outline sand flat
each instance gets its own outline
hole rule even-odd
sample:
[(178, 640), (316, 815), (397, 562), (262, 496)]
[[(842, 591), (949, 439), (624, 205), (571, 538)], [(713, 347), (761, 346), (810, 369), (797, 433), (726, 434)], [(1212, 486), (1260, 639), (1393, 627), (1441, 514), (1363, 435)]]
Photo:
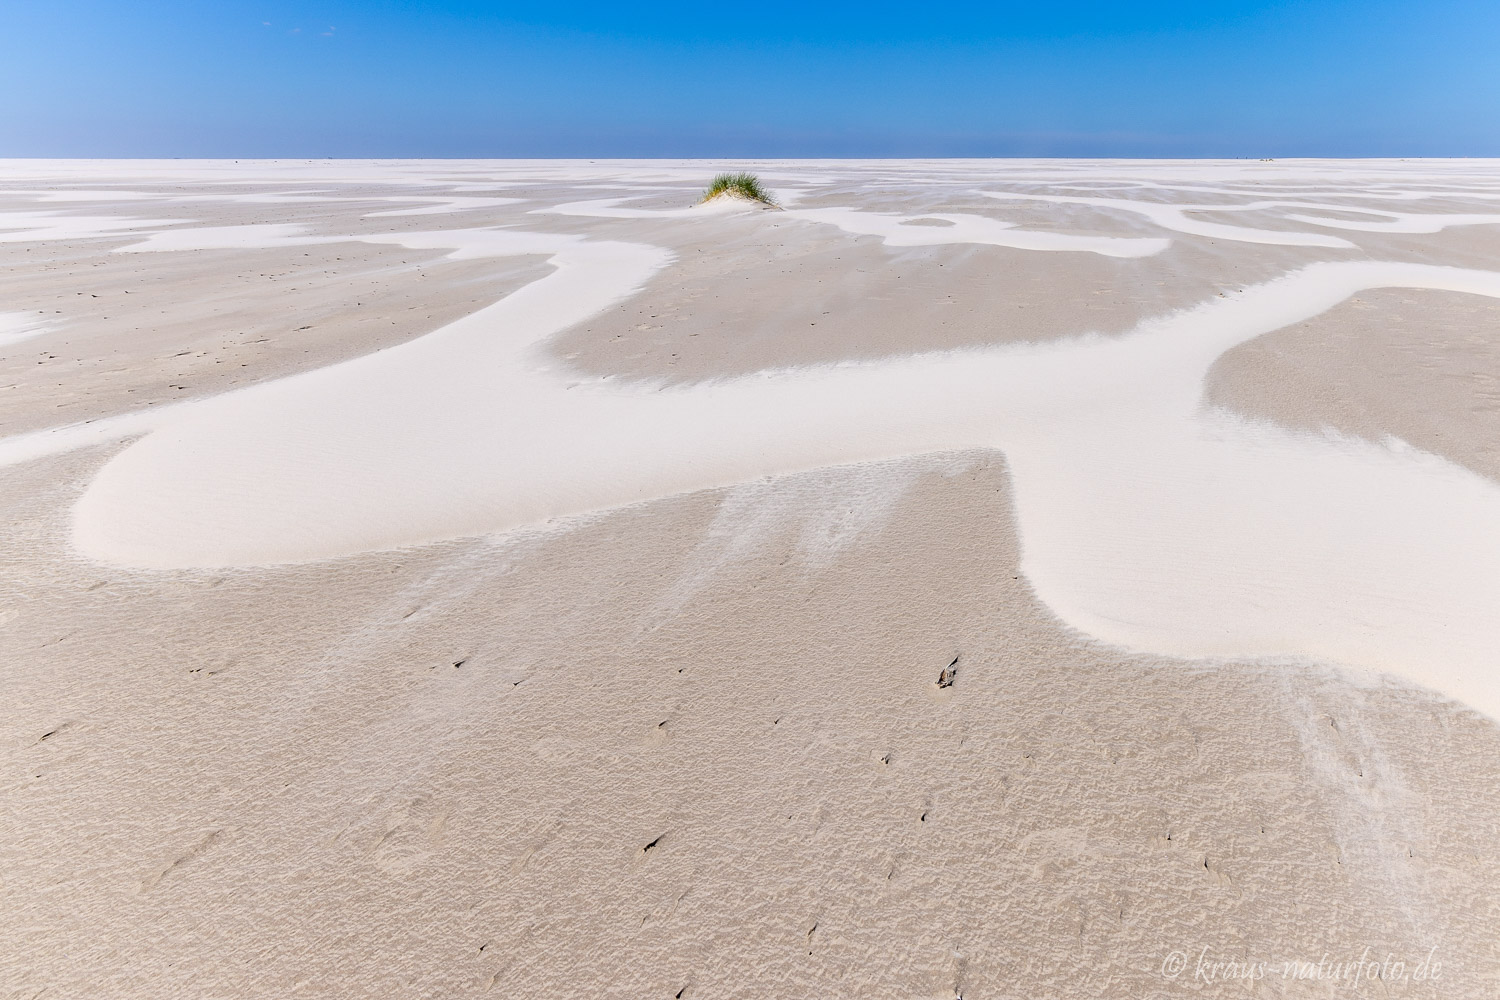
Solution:
[(1367, 292), (1308, 322), (1291, 326), (1236, 348), (1216, 362), (1207, 382), (1206, 400), (1236, 412), (1314, 433), (1330, 430), (1379, 442), (1390, 438), (1451, 460), (1493, 480), (1500, 480), (1500, 306), (1490, 299), (1452, 293), (1409, 291)]
[[(1492, 324), (1500, 169), (1489, 163), (855, 162), (750, 164), (787, 202), (784, 213), (691, 210), (711, 163), (0, 163), (0, 252), (11, 281), (0, 408), (0, 646), (7, 664), (0, 742), (0, 984), (13, 993), (706, 997), (1157, 995), (1195, 983), (1167, 974), (1173, 954), (1267, 963), (1266, 996), (1314, 996), (1333, 987), (1285, 977), (1283, 962), (1438, 956), (1441, 978), (1391, 982), (1388, 996), (1487, 996), (1497, 988), (1499, 710), (1500, 486), (1485, 463)], [(233, 381), (208, 364), (235, 344)]]

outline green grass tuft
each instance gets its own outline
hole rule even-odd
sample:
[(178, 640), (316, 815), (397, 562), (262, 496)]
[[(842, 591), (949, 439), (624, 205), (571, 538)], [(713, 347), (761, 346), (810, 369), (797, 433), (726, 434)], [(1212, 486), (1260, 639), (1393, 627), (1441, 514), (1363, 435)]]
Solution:
[(721, 173), (714, 178), (702, 198), (704, 202), (725, 193), (756, 201), (771, 206), (776, 206), (775, 200), (761, 184), (756, 176), (747, 172)]

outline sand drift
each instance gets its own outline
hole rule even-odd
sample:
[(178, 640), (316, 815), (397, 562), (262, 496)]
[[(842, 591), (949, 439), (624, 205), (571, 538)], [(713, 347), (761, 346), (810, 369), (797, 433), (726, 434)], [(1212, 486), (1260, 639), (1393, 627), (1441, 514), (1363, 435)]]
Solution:
[[(1133, 650), (1192, 657), (1305, 657), (1408, 675), (1499, 717), (1500, 486), (1445, 460), (1409, 448), (1288, 432), (1203, 406), (1202, 384), (1212, 362), (1235, 345), (1321, 313), (1363, 290), (1392, 287), (1436, 289), (1500, 298), (1500, 273), (1397, 262), (1329, 261), (1139, 324), (1133, 333), (773, 371), (687, 385), (582, 376), (545, 351), (546, 340), (635, 293), (672, 258), (658, 247), (578, 236), (482, 229), (351, 237), (310, 237), (287, 225), (194, 230), (175, 226), (127, 250), (292, 246), (350, 239), (452, 251), (455, 258), (546, 254), (554, 271), (494, 304), (417, 340), (341, 364), (203, 400), (0, 442), (4, 462), (144, 433), (106, 463), (75, 506), (72, 541), (87, 558), (127, 566), (169, 570), (302, 562), (516, 528), (653, 499), (834, 465), (978, 448), (1003, 450), (1013, 475), (1025, 572), (1039, 597), (1072, 627)], [(909, 227), (890, 214), (810, 209), (802, 221), (881, 236), (900, 245), (971, 242), (1129, 257), (1161, 251), (1167, 239), (1061, 237), (936, 215), (950, 226)], [(1212, 236), (1302, 246), (1345, 246), (1342, 239), (1213, 224)], [(1202, 229), (1177, 207), (1146, 210), (1169, 228)], [(568, 204), (567, 214), (640, 215), (609, 202)]]

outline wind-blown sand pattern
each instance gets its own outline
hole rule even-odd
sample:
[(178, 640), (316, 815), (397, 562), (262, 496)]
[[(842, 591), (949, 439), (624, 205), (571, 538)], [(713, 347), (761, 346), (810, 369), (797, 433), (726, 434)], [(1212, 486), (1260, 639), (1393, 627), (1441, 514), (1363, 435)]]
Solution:
[[(1443, 979), (1400, 982), (1389, 995), (1480, 996), (1499, 985), (1500, 491), (1482, 435), (1493, 354), (1471, 346), (1415, 424), (1357, 370), (1381, 314), (1348, 325), (1350, 305), (1423, 295), (1440, 305), (1405, 320), (1404, 350), (1452, 359), (1458, 343), (1490, 344), (1500, 306), (1500, 171), (1488, 163), (769, 163), (759, 169), (786, 207), (691, 206), (714, 164), (36, 164), (5, 165), (0, 250), (23, 278), (0, 319), (0, 356), (16, 414), (1, 442), (14, 664), (1, 884), (17, 992), (105, 981), (59, 945), (93, 927), (100, 958), (128, 955), (124, 989), (323, 994), (1134, 996), (1187, 985), (1162, 975), (1172, 950), (1276, 963), (1266, 995), (1318, 995), (1278, 964), (1373, 950), (1415, 964), (1436, 947)], [(213, 291), (215, 273), (267, 292)]]

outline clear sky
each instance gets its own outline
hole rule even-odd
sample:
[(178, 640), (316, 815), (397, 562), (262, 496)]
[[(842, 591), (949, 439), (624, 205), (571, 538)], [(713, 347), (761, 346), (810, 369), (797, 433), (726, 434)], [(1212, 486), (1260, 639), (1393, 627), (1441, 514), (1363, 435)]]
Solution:
[(1082, 155), (1089, 156), (1500, 155), (1500, 0), (1077, 0), (975, 3), (704, 0), (696, 3), (484, 2), (466, 0), (0, 0), (0, 156), (813, 156)]

